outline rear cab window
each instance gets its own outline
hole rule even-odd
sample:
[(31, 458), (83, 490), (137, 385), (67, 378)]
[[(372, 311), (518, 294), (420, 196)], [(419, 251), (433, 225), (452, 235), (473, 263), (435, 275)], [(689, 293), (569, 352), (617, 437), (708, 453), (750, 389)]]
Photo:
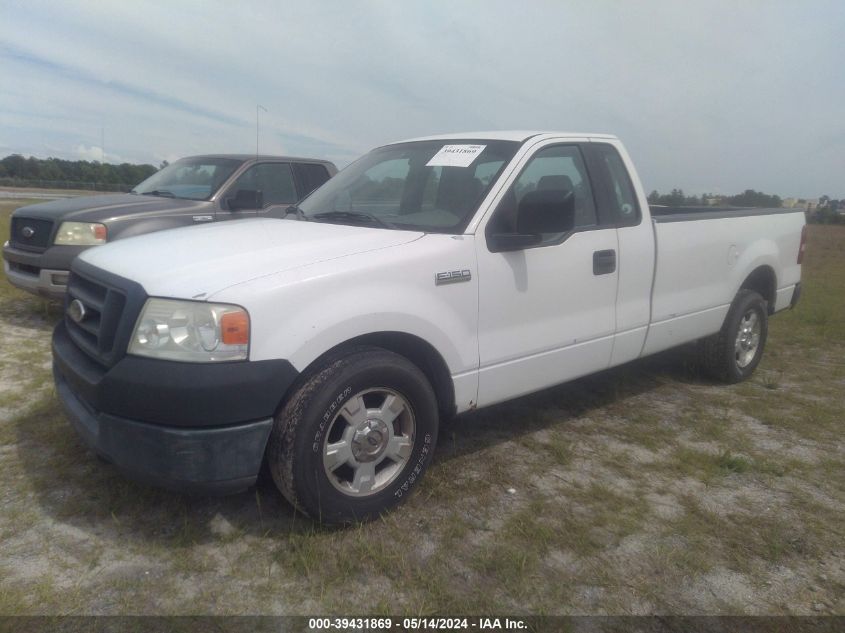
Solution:
[(597, 189), (597, 195), (600, 211), (614, 219), (617, 226), (634, 226), (639, 224), (641, 220), (641, 212), (634, 187), (627, 169), (621, 157), (615, 147), (607, 143), (589, 143), (588, 148), (588, 158), (591, 169), (597, 171), (601, 182)]

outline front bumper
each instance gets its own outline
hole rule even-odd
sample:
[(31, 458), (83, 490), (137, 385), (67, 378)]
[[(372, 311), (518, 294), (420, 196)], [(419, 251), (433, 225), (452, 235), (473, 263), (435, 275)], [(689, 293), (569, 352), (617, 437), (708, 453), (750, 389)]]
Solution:
[(129, 478), (153, 485), (182, 491), (207, 494), (225, 494), (239, 492), (255, 484), (273, 422), (272, 418), (226, 427), (201, 429), (159, 426), (118, 417), (93, 410), (72, 391), (67, 381), (54, 367), (54, 375), (57, 392), (66, 414), (74, 428), (91, 450), (116, 466)]
[(208, 364), (172, 362), (126, 356), (108, 370), (92, 361), (69, 339), (63, 322), (56, 327), (53, 337), (53, 372), (58, 396), (73, 426), (92, 450), (114, 464), (130, 478), (172, 489), (204, 493), (232, 493), (248, 488), (257, 478), (272, 425), (274, 412), (297, 373), (287, 361), (272, 361)]
[(7, 278), (12, 285), (31, 293), (51, 299), (61, 300), (65, 297), (70, 265), (74, 258), (88, 247), (62, 246), (53, 246), (42, 252), (36, 252), (18, 249), (6, 242), (3, 247), (4, 270)]
[(9, 282), (18, 288), (49, 299), (62, 300), (66, 293), (69, 271), (65, 270), (33, 269), (23, 267), (4, 260), (4, 272)]

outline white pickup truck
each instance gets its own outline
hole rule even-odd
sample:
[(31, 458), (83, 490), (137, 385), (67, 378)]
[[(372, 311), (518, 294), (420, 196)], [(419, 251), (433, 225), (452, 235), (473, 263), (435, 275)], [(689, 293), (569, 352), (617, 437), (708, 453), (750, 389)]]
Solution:
[(408, 496), (433, 458), (440, 419), (538, 390), (688, 342), (700, 341), (702, 359), (709, 372), (730, 383), (748, 378), (762, 358), (769, 315), (794, 305), (800, 293), (804, 214), (780, 208), (651, 213), (628, 153), (614, 136), (570, 133), (494, 132), (430, 137), (379, 147), (355, 162), (279, 219), (253, 220), (186, 228), (132, 238), (84, 252), (71, 267), (65, 316), (52, 337), (57, 392), (71, 421), (91, 448), (130, 476), (164, 486), (202, 491), (239, 491), (253, 484), (265, 459), (280, 491), (298, 508), (328, 523), (341, 523), (372, 518)]

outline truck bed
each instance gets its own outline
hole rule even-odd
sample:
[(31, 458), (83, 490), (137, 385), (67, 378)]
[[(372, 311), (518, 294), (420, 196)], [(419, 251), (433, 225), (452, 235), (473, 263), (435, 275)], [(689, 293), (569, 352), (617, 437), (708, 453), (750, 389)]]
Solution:
[(651, 215), (655, 221), (663, 222), (682, 221), (702, 219), (713, 219), (760, 215), (769, 215), (781, 213), (795, 213), (800, 211), (787, 208), (732, 207), (726, 206), (721, 207), (705, 206), (683, 206), (649, 205)]
[(771, 277), (771, 291), (768, 297), (770, 313), (788, 307), (796, 284), (800, 281), (800, 267), (797, 260), (804, 217), (802, 211), (790, 209), (752, 209), (697, 207), (656, 207), (651, 207), (656, 245), (656, 261), (649, 332), (643, 351), (644, 355), (670, 348), (719, 331), (735, 292), (752, 270)]

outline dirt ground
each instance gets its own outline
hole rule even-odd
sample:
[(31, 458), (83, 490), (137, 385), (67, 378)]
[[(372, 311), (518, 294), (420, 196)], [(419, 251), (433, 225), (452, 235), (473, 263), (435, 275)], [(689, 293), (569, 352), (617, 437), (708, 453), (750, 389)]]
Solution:
[[(268, 482), (247, 493), (223, 498), (188, 497), (134, 484), (86, 450), (62, 415), (51, 384), (49, 338), (60, 309), (0, 284), (0, 614), (493, 614), (845, 614), (845, 443), (842, 431), (845, 367), (845, 227), (812, 227), (802, 303), (797, 309), (772, 319), (766, 357), (751, 381), (728, 387), (709, 382), (697, 373), (688, 350), (678, 350), (452, 420), (442, 427), (436, 458), (418, 493), (399, 509), (370, 524), (331, 531), (297, 515)], [(0, 202), (0, 230), (6, 233), (11, 203)]]

